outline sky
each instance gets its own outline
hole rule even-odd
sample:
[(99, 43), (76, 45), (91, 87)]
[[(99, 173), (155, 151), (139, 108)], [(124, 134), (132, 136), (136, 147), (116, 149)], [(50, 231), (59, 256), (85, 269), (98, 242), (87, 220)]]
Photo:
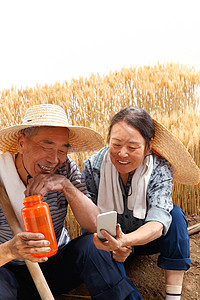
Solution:
[(70, 82), (72, 78), (89, 77), (91, 73), (105, 75), (112, 71), (120, 71), (122, 67), (153, 65), (159, 63), (164, 64), (168, 62), (173, 62), (186, 65), (190, 67), (194, 67), (196, 71), (200, 71), (200, 19), (199, 15), (200, 7), (200, 0), (166, 0), (65, 0), (0, 0), (0, 91), (14, 87), (18, 89), (59, 82)]

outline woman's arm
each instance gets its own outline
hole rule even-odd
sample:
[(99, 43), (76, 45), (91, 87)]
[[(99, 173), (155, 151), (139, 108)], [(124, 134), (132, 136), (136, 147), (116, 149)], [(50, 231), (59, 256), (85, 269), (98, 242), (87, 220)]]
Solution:
[(146, 223), (136, 230), (130, 233), (126, 234), (122, 232), (120, 227), (118, 223), (117, 228), (117, 234), (116, 238), (113, 237), (105, 231), (103, 230), (101, 231), (102, 235), (106, 238), (107, 241), (103, 242), (99, 240), (96, 234), (94, 234), (94, 242), (97, 248), (100, 249), (108, 251), (121, 251), (120, 249), (124, 247), (135, 246), (143, 245), (148, 243), (158, 238), (162, 235), (163, 225), (162, 223), (155, 221), (151, 221)]
[(89, 158), (83, 163), (83, 167), (82, 176), (86, 185), (88, 193), (89, 193), (90, 197), (95, 204), (97, 204), (98, 192), (98, 188), (100, 179), (100, 175), (99, 173), (95, 173), (92, 165), (93, 161), (92, 158), (93, 157)]
[(124, 238), (122, 240), (122, 246), (133, 246), (144, 245), (158, 238), (162, 235), (163, 228), (163, 224), (159, 222), (155, 221), (150, 221), (146, 223), (133, 232), (126, 234), (124, 234)]

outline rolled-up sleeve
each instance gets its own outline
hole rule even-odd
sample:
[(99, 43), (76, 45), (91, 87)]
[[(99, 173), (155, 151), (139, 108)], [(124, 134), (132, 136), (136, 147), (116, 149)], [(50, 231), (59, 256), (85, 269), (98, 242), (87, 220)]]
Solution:
[(171, 224), (172, 218), (170, 213), (163, 209), (155, 207), (154, 207), (150, 209), (149, 210), (146, 217), (145, 222), (152, 221), (157, 221), (163, 224), (164, 228), (163, 229), (163, 235), (167, 235), (166, 234)]

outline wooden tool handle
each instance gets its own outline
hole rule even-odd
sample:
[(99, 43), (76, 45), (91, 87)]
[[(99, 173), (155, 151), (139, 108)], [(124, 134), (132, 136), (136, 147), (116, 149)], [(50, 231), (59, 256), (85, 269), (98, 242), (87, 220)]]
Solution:
[(188, 226), (188, 231), (189, 235), (191, 235), (199, 232), (200, 230), (200, 223), (196, 223), (198, 224), (193, 225), (189, 227)]
[[(28, 260), (24, 260), (27, 266), (35, 284), (38, 291), (42, 300), (54, 300), (54, 298), (52, 294), (44, 276), (40, 268), (38, 263), (34, 263)], [(10, 200), (4, 187), (1, 181), (0, 182), (0, 205), (3, 212), (6, 218), (12, 232), (14, 236), (18, 233), (23, 231), (20, 225), (12, 206)]]

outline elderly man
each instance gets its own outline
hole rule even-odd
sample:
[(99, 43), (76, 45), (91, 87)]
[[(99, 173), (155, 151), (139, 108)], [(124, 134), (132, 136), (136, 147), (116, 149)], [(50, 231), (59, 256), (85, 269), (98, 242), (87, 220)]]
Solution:
[(51, 104), (34, 105), (27, 110), (22, 124), (3, 129), (0, 132), (0, 176), (16, 214), (22, 225), (21, 212), (24, 197), (37, 194), (41, 194), (43, 198), (49, 205), (59, 249), (55, 255), (49, 258), (32, 256), (36, 253), (45, 253), (50, 251), (49, 243), (41, 233), (23, 232), (19, 233), (13, 237), (5, 217), (1, 209), (0, 210), (0, 299), (25, 299), (41, 299), (24, 262), (25, 259), (34, 262), (38, 262), (53, 294), (58, 295), (66, 292), (74, 288), (84, 281), (89, 289), (92, 299), (125, 299), (133, 290), (132, 286), (125, 280), (121, 276), (109, 252), (97, 250), (93, 243), (93, 234), (88, 234), (75, 239), (69, 242), (69, 237), (64, 225), (67, 208), (69, 204), (77, 220), (82, 228), (91, 233), (96, 232), (96, 217), (99, 212), (98, 207), (90, 200), (84, 183), (81, 178), (77, 165), (67, 156), (68, 152), (78, 152), (99, 149), (102, 145), (102, 137), (94, 131), (88, 128), (69, 125), (64, 111), (61, 107)]

